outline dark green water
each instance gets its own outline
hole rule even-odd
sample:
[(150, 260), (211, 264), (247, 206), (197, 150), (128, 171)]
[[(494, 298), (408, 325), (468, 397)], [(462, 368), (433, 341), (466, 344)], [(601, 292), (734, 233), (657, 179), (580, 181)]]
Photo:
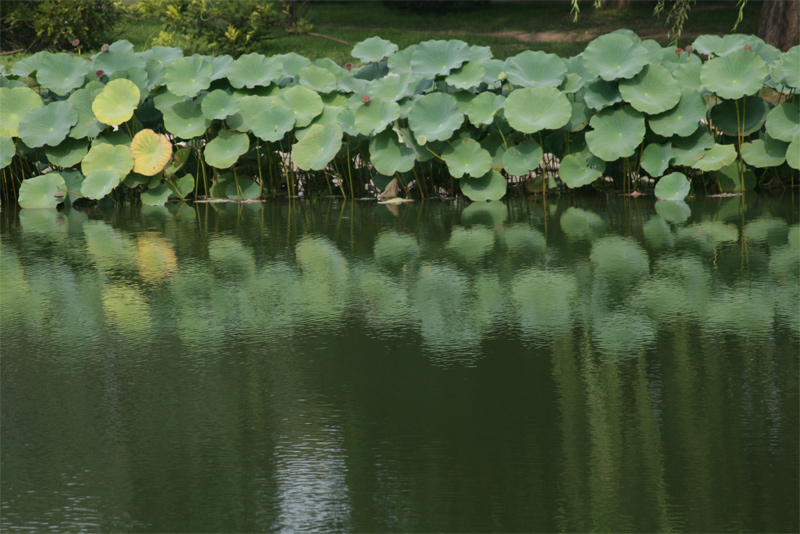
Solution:
[(303, 203), (225, 204), (80, 212), (2, 211), (0, 318), (2, 351), (1, 516), (3, 531), (168, 532), (469, 532), (623, 532), (798, 532), (798, 342), (800, 338), (800, 229), (797, 198), (749, 195), (745, 198), (692, 199), (688, 208), (639, 199), (601, 197), (469, 206), (438, 200), (392, 207), (327, 200)]

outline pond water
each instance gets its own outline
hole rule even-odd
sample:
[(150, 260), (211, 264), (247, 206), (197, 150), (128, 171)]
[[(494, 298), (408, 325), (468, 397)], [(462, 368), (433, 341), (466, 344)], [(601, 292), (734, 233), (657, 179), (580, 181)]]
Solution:
[(605, 196), (476, 204), (432, 200), (392, 206), (327, 200), (56, 211), (3, 209), (2, 216), (0, 311), (2, 350), (1, 514), (3, 531), (158, 532), (516, 532), (730, 531), (797, 532), (798, 523), (798, 344), (800, 337), (800, 233), (798, 201), (787, 195), (689, 199), (687, 206)]

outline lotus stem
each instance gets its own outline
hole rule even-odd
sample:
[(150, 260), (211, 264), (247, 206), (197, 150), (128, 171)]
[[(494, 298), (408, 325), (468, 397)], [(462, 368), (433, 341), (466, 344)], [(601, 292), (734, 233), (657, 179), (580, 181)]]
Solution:
[(351, 170), (351, 164), (349, 146), (350, 140), (348, 134), (348, 141), (346, 147), (347, 168), (348, 174), (348, 179), (350, 186), (351, 196), (354, 200), (355, 197), (354, 193), (353, 180)]

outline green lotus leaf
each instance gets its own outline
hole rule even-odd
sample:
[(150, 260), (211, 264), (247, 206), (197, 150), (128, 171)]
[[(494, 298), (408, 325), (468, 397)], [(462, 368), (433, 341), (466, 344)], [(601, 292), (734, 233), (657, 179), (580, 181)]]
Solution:
[(282, 63), (282, 67), (283, 75), (287, 77), (297, 77), (299, 74), (301, 69), (311, 64), (311, 60), (293, 52), (285, 54), (281, 54), (274, 56), (277, 59)]
[(642, 154), (641, 161), (641, 167), (652, 177), (661, 177), (666, 170), (674, 157), (674, 153), (671, 143), (660, 144), (652, 143), (647, 145)]
[(0, 169), (4, 168), (11, 164), (13, 158), (16, 152), (16, 147), (14, 141), (9, 137), (4, 136), (0, 136)]
[(163, 113), (172, 106), (178, 103), (187, 101), (186, 97), (179, 96), (172, 93), (165, 87), (159, 87), (154, 94), (153, 99), (154, 107), (162, 113)]
[(714, 139), (709, 133), (704, 126), (699, 126), (692, 135), (685, 137), (673, 137), (671, 141), (675, 158), (674, 164), (680, 166), (692, 166), (697, 159), (703, 157), (704, 151), (715, 144)]
[(153, 188), (148, 188), (148, 190), (142, 193), (140, 197), (141, 202), (145, 205), (156, 206), (163, 206), (168, 200), (172, 193), (172, 190), (165, 184), (161, 184)]
[(458, 40), (430, 40), (418, 44), (412, 54), (410, 64), (413, 72), (421, 77), (432, 78), (439, 76), (446, 76), (453, 70), (457, 69), (464, 63), (470, 60), (471, 50), (465, 42)]
[(184, 57), (183, 51), (181, 48), (160, 46), (154, 46), (149, 49), (139, 54), (139, 55), (147, 60), (152, 60), (163, 64), (167, 64)]
[(518, 145), (509, 147), (505, 152), (503, 156), (503, 167), (508, 174), (519, 176), (524, 175), (536, 169), (541, 163), (543, 156), (543, 150), (537, 142), (531, 139), (522, 142)]
[(356, 44), (351, 51), (351, 55), (365, 64), (378, 62), (397, 52), (399, 47), (395, 44), (387, 40), (374, 36)]
[(88, 152), (89, 144), (88, 140), (82, 139), (78, 139), (66, 138), (57, 145), (45, 147), (44, 151), (47, 158), (52, 164), (61, 167), (71, 167), (78, 164)]
[(585, 158), (578, 154), (568, 154), (561, 161), (559, 169), (559, 178), (570, 188), (576, 188), (593, 183), (601, 176), (605, 169), (605, 161), (590, 154)]
[(770, 110), (769, 104), (758, 96), (752, 96), (736, 101), (724, 101), (713, 108), (710, 113), (711, 124), (727, 135), (738, 135), (741, 127), (741, 135), (748, 135), (759, 130), (764, 124)]
[(691, 188), (691, 184), (687, 178), (683, 173), (675, 172), (660, 178), (655, 187), (654, 192), (657, 198), (662, 200), (679, 201), (683, 200), (688, 194)]
[(678, 83), (673, 78), (667, 69), (659, 65), (647, 65), (643, 70), (633, 77), (619, 82), (619, 90), (623, 100), (630, 103), (637, 110), (651, 115), (661, 113), (674, 108), (678, 103), (681, 97), (681, 89)]
[(563, 127), (564, 130), (571, 132), (579, 132), (584, 130), (588, 124), (590, 119), (590, 113), (585, 104), (581, 102), (574, 101), (570, 102), (571, 106), (571, 115), (569, 120)]
[(643, 140), (646, 129), (643, 115), (629, 106), (616, 109), (607, 109), (600, 112), (591, 119), (590, 126), (594, 129), (586, 134), (586, 141), (591, 152), (596, 156), (606, 161), (614, 161), (623, 157), (628, 157), (634, 154), (636, 149)]
[(195, 55), (194, 56), (181, 58), (166, 65), (166, 73), (165, 78), (166, 84), (169, 90), (176, 95), (191, 98), (197, 96), (199, 92), (208, 88), (211, 82), (212, 67), (210, 63), (199, 56)]
[(622, 101), (622, 97), (618, 87), (618, 83), (614, 81), (610, 82), (603, 80), (597, 80), (587, 86), (584, 93), (584, 100), (587, 106), (592, 109), (598, 111), (611, 106), (616, 103)]
[(136, 84), (126, 79), (118, 79), (109, 82), (105, 87), (95, 98), (92, 104), (92, 110), (96, 118), (102, 123), (115, 126), (123, 123), (127, 121), (132, 117), (134, 109), (139, 105), (140, 97), (140, 91)]
[(572, 108), (566, 96), (554, 87), (543, 86), (539, 87), (519, 89), (511, 92), (507, 98), (504, 105), (506, 120), (511, 127), (522, 133), (535, 133), (544, 129), (558, 129), (568, 123), (572, 113)]
[(166, 77), (166, 68), (164, 64), (155, 60), (152, 59), (148, 60), (144, 69), (147, 75), (148, 90), (145, 92), (147, 96), (155, 87), (164, 85)]
[(106, 52), (102, 52), (93, 58), (92, 64), (94, 69), (102, 70), (105, 74), (109, 76), (119, 71), (126, 71), (132, 68), (137, 67), (144, 68), (146, 64), (146, 58), (131, 51), (123, 51), (125, 50), (114, 51), (110, 50)]
[(569, 94), (576, 93), (586, 86), (586, 80), (577, 73), (568, 72), (565, 76), (564, 81), (557, 88), (563, 93)]
[(795, 89), (800, 89), (800, 71), (797, 67), (800, 63), (800, 45), (791, 47), (784, 55), (782, 71), (784, 84)]
[(770, 111), (766, 119), (766, 130), (769, 135), (775, 139), (787, 142), (791, 142), (800, 132), (800, 107), (797, 103), (785, 102)]
[(256, 200), (261, 194), (261, 186), (257, 183), (249, 179), (239, 179), (234, 176), (234, 179), (229, 181), (226, 186), (225, 191), (226, 196), (231, 199), (244, 200)]
[(723, 193), (738, 193), (755, 188), (757, 181), (755, 174), (749, 170), (745, 170), (742, 177), (740, 173), (739, 162), (735, 162), (716, 171), (717, 179)]
[(211, 140), (206, 146), (204, 150), (204, 159), (210, 165), (216, 168), (223, 169), (228, 168), (235, 164), (239, 157), (246, 153), (249, 149), (249, 140), (247, 134), (226, 130), (222, 130), (215, 139)]
[(299, 86), (294, 86), (282, 92), (279, 97), (286, 107), (294, 112), (296, 127), (304, 127), (309, 125), (313, 119), (321, 113), (324, 105), (320, 96), (315, 92), (305, 87)]
[(448, 140), (464, 121), (464, 115), (459, 109), (455, 98), (451, 95), (444, 93), (432, 93), (420, 97), (412, 106), (408, 115), (408, 122), (411, 129), (417, 137), (424, 136), (427, 141)]
[(34, 91), (27, 87), (22, 87), (10, 88), (2, 87), (0, 90), (0, 117), (2, 117), (2, 121), (0, 121), (0, 136), (9, 137), (18, 137), (19, 133), (18, 129), (20, 120), (29, 112), (43, 106), (42, 98)]
[(171, 190), (170, 198), (176, 197), (184, 200), (194, 191), (195, 183), (194, 177), (190, 174), (186, 174), (178, 179), (165, 180), (165, 184)]
[(298, 142), (292, 146), (292, 161), (299, 168), (303, 170), (323, 170), (336, 155), (341, 148), (343, 132), (339, 124), (312, 125), (308, 133)]
[(631, 78), (637, 74), (649, 63), (650, 57), (647, 48), (624, 35), (616, 33), (612, 33), (598, 37), (589, 43), (583, 53), (583, 61), (585, 70), (589, 73), (592, 78), (599, 77), (606, 81)]
[(786, 159), (788, 143), (773, 138), (765, 133), (764, 138), (755, 140), (751, 142), (742, 144), (741, 149), (742, 159), (751, 166), (759, 168), (779, 167)]
[(741, 38), (745, 36), (734, 34), (724, 36), (712, 35), (700, 35), (692, 44), (693, 48), (699, 53), (708, 56), (724, 56), (736, 50), (740, 50), (744, 47), (745, 41)]
[(706, 105), (703, 99), (695, 90), (683, 90), (677, 106), (663, 113), (648, 117), (648, 123), (652, 131), (664, 137), (680, 136), (687, 137), (697, 131), (699, 122), (704, 119), (706, 114)]
[(410, 171), (413, 167), (416, 161), (416, 151), (405, 143), (401, 142), (394, 131), (390, 129), (370, 138), (369, 146), (370, 158), (372, 164), (376, 171), (381, 174), (387, 176), (392, 176), (399, 172), (401, 173)]
[(66, 169), (59, 172), (65, 180), (66, 185), (62, 190), (65, 195), (64, 201), (66, 204), (71, 206), (74, 202), (83, 197), (83, 196), (80, 192), (84, 178), (82, 174), (76, 170)]
[(266, 86), (281, 76), (283, 66), (280, 60), (274, 57), (268, 58), (260, 54), (254, 53), (250, 53), (241, 56), (234, 61), (227, 75), (229, 81), (234, 88), (253, 88), (259, 86)]
[(201, 107), (198, 103), (192, 100), (186, 100), (173, 105), (163, 112), (164, 117), (164, 126), (167, 131), (180, 138), (187, 139), (202, 136), (211, 123), (203, 114)]
[(400, 51), (393, 54), (387, 58), (387, 66), (391, 73), (396, 74), (401, 74), (403, 73), (410, 74), (414, 72), (411, 66), (411, 61), (413, 54), (417, 47), (417, 45), (413, 44)]
[(273, 142), (279, 141), (295, 126), (295, 115), (291, 110), (279, 105), (274, 105), (264, 110), (260, 111), (252, 118), (251, 125), (252, 132), (258, 137), (263, 140)]
[[(410, 85), (415, 79), (409, 74), (405, 74), (390, 76), (373, 81), (367, 91), (366, 87), (363, 94), (369, 93), (371, 98), (378, 98), (389, 101), (397, 101), (405, 97), (413, 90)], [(357, 95), (362, 93), (356, 91)]]
[(220, 55), (222, 56), (206, 57), (206, 60), (209, 61), (212, 67), (211, 81), (213, 81), (227, 77), (233, 66), (234, 60), (231, 56), (227, 55)]
[(504, 68), (508, 81), (517, 86), (532, 88), (540, 86), (547, 86), (558, 87), (563, 81), (567, 72), (567, 67), (565, 61), (554, 54), (550, 54), (540, 51), (533, 51), (528, 50), (505, 60)]
[[(701, 92), (702, 84), (700, 77), (700, 72), (703, 65), (698, 58), (697, 62), (684, 63), (676, 65), (672, 72), (673, 79), (678, 82), (683, 92), (691, 90), (694, 93)], [(692, 55), (691, 57), (697, 58), (697, 56)]]
[(58, 204), (64, 201), (65, 197), (63, 191), (66, 185), (64, 178), (58, 173), (51, 172), (46, 174), (26, 179), (22, 181), (19, 188), (17, 201), (20, 207), (24, 209), (51, 209), (56, 208)]
[(201, 104), (201, 110), (204, 116), (210, 120), (222, 120), (237, 112), (238, 97), (230, 94), (224, 90), (220, 89), (216, 89), (206, 94), (203, 98)]
[(29, 57), (16, 62), (11, 67), (11, 74), (23, 78), (28, 76), (37, 71), (43, 60), (51, 53), (44, 51), (40, 51)]
[(93, 145), (81, 163), (81, 171), (83, 175), (87, 177), (96, 171), (101, 170), (109, 171), (116, 174), (117, 178), (117, 184), (134, 168), (134, 159), (129, 147), (124, 145), (114, 145), (102, 143)]
[(704, 151), (702, 155), (691, 167), (707, 172), (718, 170), (733, 163), (736, 159), (738, 154), (734, 145), (728, 145), (717, 144)]
[(755, 95), (762, 87), (768, 76), (768, 69), (763, 60), (754, 52), (746, 50), (737, 50), (725, 56), (711, 59), (702, 66), (700, 75), (703, 86), (720, 97), (728, 99), (737, 99), (750, 95)]
[(225, 119), (227, 126), (232, 129), (245, 133), (249, 132), (253, 128), (252, 123), (255, 117), (263, 111), (267, 110), (276, 105), (280, 100), (274, 97), (255, 96), (255, 95), (242, 96), (234, 95), (237, 99), (236, 106), (236, 112)]
[(183, 147), (176, 150), (171, 160), (163, 170), (166, 177), (171, 177), (184, 167), (192, 154), (192, 150), (191, 147)]
[(86, 176), (81, 185), (81, 195), (91, 199), (98, 200), (104, 197), (111, 192), (114, 188), (120, 184), (120, 177), (118, 173), (114, 171), (106, 169), (97, 169)]
[(172, 146), (165, 135), (155, 133), (153, 130), (145, 129), (138, 132), (133, 138), (130, 147), (134, 160), (133, 172), (147, 176), (152, 176), (162, 171), (169, 161), (172, 155)]
[(466, 114), (470, 122), (476, 126), (486, 125), (492, 123), (497, 112), (503, 109), (506, 98), (502, 95), (496, 95), (490, 92), (482, 92), (471, 99), (466, 107)]
[(114, 74), (110, 77), (110, 80), (125, 79), (134, 83), (139, 90), (139, 104), (143, 103), (148, 96), (151, 88), (147, 71), (142, 68), (136, 67), (125, 71), (121, 71)]
[(310, 65), (303, 68), (299, 73), (299, 80), (300, 84), (313, 90), (319, 93), (329, 93), (333, 91), (337, 88), (337, 78), (328, 70), (314, 65)]
[(800, 134), (792, 140), (787, 148), (786, 155), (786, 160), (788, 165), (793, 169), (800, 170)]
[(500, 80), (507, 78), (503, 71), (504, 65), (504, 61), (497, 59), (491, 59), (481, 63), (485, 71), (484, 81), (489, 87), (498, 88)]
[(373, 98), (368, 103), (359, 105), (354, 114), (356, 130), (363, 135), (374, 135), (383, 131), (390, 124), (399, 118), (400, 114), (400, 107), (395, 101), (387, 101), (377, 98)]
[(458, 89), (470, 89), (477, 86), (483, 82), (486, 71), (480, 63), (473, 61), (468, 61), (458, 68), (454, 70), (445, 78), (445, 82), (449, 85)]
[(19, 137), (29, 148), (38, 148), (46, 145), (55, 146), (62, 142), (67, 136), (71, 128), (78, 120), (78, 115), (69, 101), (51, 103), (28, 112), (21, 120), (19, 124)]
[(488, 151), (482, 148), (478, 142), (470, 138), (464, 138), (453, 142), (442, 152), (441, 156), (447, 165), (451, 175), (456, 178), (462, 178), (463, 176), (482, 177), (491, 169), (492, 163), (492, 158)]
[(482, 201), (499, 200), (506, 194), (507, 182), (501, 173), (495, 170), (492, 170), (480, 178), (465, 178), (459, 181), (462, 193), (473, 201)]
[(132, 140), (128, 132), (121, 130), (108, 132), (104, 136), (93, 139), (91, 144), (94, 146), (102, 144), (106, 144), (114, 146), (122, 146), (129, 147)]
[(59, 95), (65, 96), (73, 90), (83, 85), (86, 77), (91, 69), (91, 64), (87, 60), (64, 53), (56, 53), (44, 57), (39, 66), (36, 77), (39, 84), (44, 87)]

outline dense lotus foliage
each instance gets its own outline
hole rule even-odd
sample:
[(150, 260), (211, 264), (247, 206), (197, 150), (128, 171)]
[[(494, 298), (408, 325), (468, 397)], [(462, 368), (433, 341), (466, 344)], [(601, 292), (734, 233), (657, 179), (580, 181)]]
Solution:
[(505, 60), (494, 59), (490, 49), (456, 40), (423, 42), (404, 49), (376, 36), (357, 44), (351, 53), (361, 66), (341, 66), (327, 59), (312, 61), (296, 54), (186, 57), (179, 48), (158, 47), (138, 53), (128, 41), (118, 41), (89, 60), (67, 54), (40, 52), (0, 72), (0, 162), (3, 198), (16, 198), (22, 208), (49, 208), (83, 199), (163, 205), (170, 199), (252, 199), (285, 192), (290, 195), (339, 194), (350, 197), (374, 196), (394, 179), (405, 197), (424, 197), (461, 193), (475, 201), (498, 200), (513, 186), (531, 192), (584, 187), (634, 189), (654, 186), (658, 198), (681, 201), (693, 188), (721, 192), (742, 192), (766, 181), (786, 183), (800, 167), (800, 103), (797, 99), (800, 46), (783, 53), (753, 35), (701, 36), (685, 50), (666, 47), (624, 29), (594, 39), (579, 56), (566, 59), (539, 51), (526, 51)]

